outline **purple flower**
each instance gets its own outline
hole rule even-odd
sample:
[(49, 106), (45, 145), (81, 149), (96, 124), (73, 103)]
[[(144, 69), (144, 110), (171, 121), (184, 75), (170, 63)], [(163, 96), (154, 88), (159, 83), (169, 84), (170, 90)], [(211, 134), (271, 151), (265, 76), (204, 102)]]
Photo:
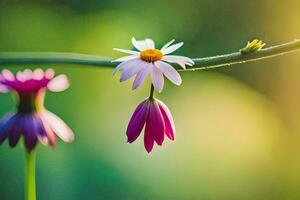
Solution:
[(10, 147), (15, 147), (23, 134), (25, 146), (28, 150), (32, 150), (36, 145), (38, 140), (45, 145), (49, 144), (50, 146), (54, 147), (56, 143), (56, 136), (60, 137), (63, 141), (68, 142), (73, 141), (74, 137), (72, 130), (58, 117), (49, 111), (44, 106), (44, 99), (46, 91), (49, 90), (53, 92), (58, 92), (63, 91), (69, 87), (69, 83), (66, 75), (55, 76), (54, 72), (51, 68), (45, 71), (38, 69), (32, 72), (31, 70), (27, 69), (23, 71), (19, 71), (15, 76), (9, 70), (4, 69), (0, 75), (0, 92), (3, 93), (14, 91), (17, 101), (17, 112), (10, 114), (8, 114), (1, 119), (0, 124), (0, 145), (8, 137)]
[(135, 110), (130, 120), (127, 128), (127, 132), (128, 142), (131, 143), (135, 141), (139, 136), (145, 124), (144, 139), (144, 145), (147, 152), (150, 153), (155, 143), (161, 146), (164, 140), (165, 134), (170, 140), (174, 141), (175, 131), (175, 127), (172, 116), (169, 110), (165, 104), (159, 100), (152, 98), (148, 98), (139, 104)]

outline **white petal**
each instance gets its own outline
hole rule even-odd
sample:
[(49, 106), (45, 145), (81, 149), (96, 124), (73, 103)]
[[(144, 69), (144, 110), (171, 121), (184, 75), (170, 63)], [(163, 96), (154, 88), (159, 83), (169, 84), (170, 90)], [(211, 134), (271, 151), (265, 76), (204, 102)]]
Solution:
[(5, 81), (4, 77), (0, 74), (0, 93), (6, 93), (10, 91), (10, 89), (5, 85), (1, 83), (1, 81)]
[(18, 71), (16, 75), (16, 79), (21, 82), (25, 82), (26, 81), (23, 76), (23, 72), (22, 71)]
[(62, 75), (57, 76), (50, 81), (47, 86), (48, 89), (53, 92), (60, 92), (66, 90), (70, 85), (68, 79), (66, 75), (62, 74)]
[(141, 61), (140, 60), (138, 57), (137, 59), (133, 59), (131, 60), (125, 61), (121, 63), (115, 68), (113, 72), (113, 77), (118, 71), (123, 70), (134, 65), (137, 61)]
[(143, 41), (145, 40), (137, 41), (133, 36), (131, 40), (133, 45), (137, 50), (142, 51), (146, 49), (147, 49), (146, 43)]
[(139, 52), (138, 51), (126, 50), (124, 49), (114, 48), (112, 49), (120, 52), (129, 54), (134, 55), (139, 54)]
[(143, 70), (151, 65), (150, 63), (144, 61), (138, 60), (137, 61), (137, 62), (132, 64), (131, 67), (129, 67), (125, 69), (124, 68), (122, 74), (120, 78), (120, 82), (123, 82), (127, 80), (142, 70)]
[(172, 63), (176, 63), (180, 65), (183, 69), (187, 69), (186, 68), (185, 64), (186, 65), (190, 66), (194, 65), (194, 61), (191, 59), (187, 57), (183, 56), (169, 55), (167, 55), (163, 57), (162, 60), (168, 62)]
[(186, 69), (185, 63), (181, 62), (177, 62), (178, 66), (179, 65), (184, 69)]
[(146, 67), (142, 70), (138, 72), (135, 78), (132, 88), (133, 90), (139, 87), (140, 87), (140, 86), (145, 80), (151, 71), (151, 67), (153, 66), (148, 66)]
[(33, 77), (33, 73), (31, 69), (25, 69), (22, 74), (22, 77), (24, 81), (31, 80)]
[(137, 58), (139, 58), (139, 55), (128, 55), (130, 56), (125, 56), (114, 60), (111, 62), (122, 62)]
[(161, 49), (162, 52), (164, 50), (171, 45), (175, 40), (176, 39), (174, 39), (170, 41), (164, 45)]
[(71, 129), (66, 125), (64, 121), (54, 114), (49, 111), (46, 110), (42, 112), (42, 116), (49, 125), (51, 129), (55, 132), (56, 135), (66, 142), (72, 142), (74, 139), (74, 135)]
[(162, 72), (153, 64), (151, 65), (153, 65), (151, 73), (152, 83), (155, 89), (156, 90), (160, 93), (162, 91), (164, 84), (164, 80)]
[(55, 73), (55, 71), (51, 68), (50, 68), (46, 70), (45, 73), (45, 77), (48, 79), (52, 79), (54, 77)]
[(170, 81), (176, 85), (180, 85), (182, 82), (182, 80), (179, 74), (171, 65), (161, 61), (158, 61), (154, 63), (163, 73)]
[(155, 49), (155, 44), (153, 40), (148, 38), (146, 40), (145, 38), (146, 47), (147, 45), (148, 49)]
[(10, 89), (6, 86), (0, 83), (0, 93), (6, 93), (10, 91)]
[(183, 42), (181, 42), (176, 44), (175, 44), (168, 47), (163, 50), (162, 51), (163, 54), (167, 54), (171, 53), (175, 51), (183, 45)]
[(193, 65), (194, 65), (194, 61), (191, 59), (187, 57), (183, 56), (169, 55), (165, 55), (167, 56), (163, 56), (162, 60), (169, 62), (174, 63), (178, 62), (189, 63)]
[(7, 69), (3, 69), (2, 72), (2, 77), (7, 80), (10, 81), (16, 80), (15, 79), (15, 78), (13, 74), (10, 70)]
[(38, 80), (39, 80), (43, 79), (44, 75), (44, 74), (43, 70), (38, 68), (39, 69), (34, 70), (33, 75), (33, 79)]
[(151, 39), (139, 40), (138, 42), (133, 36), (132, 41), (132, 43), (134, 47), (140, 51), (142, 51), (148, 49), (153, 49), (155, 48), (155, 44), (153, 40)]

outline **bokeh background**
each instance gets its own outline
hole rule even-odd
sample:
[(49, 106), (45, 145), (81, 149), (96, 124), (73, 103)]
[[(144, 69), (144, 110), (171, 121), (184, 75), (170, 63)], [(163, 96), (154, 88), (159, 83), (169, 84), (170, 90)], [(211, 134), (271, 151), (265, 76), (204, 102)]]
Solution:
[[(117, 77), (112, 78), (111, 69), (86, 66), (64, 65), (1, 66), (15, 71), (26, 68), (53, 67), (59, 73), (64, 73), (69, 76), (72, 86), (67, 92), (54, 94), (48, 93), (46, 103), (47, 108), (60, 116), (71, 126), (77, 136), (74, 144), (64, 144), (60, 142), (55, 150), (38, 145), (37, 180), (38, 200), (121, 199), (195, 200), (199, 199), (214, 200), (300, 200), (300, 75), (300, 52), (256, 62), (203, 71), (189, 72), (182, 72), (183, 83), (181, 87), (174, 86), (168, 82), (162, 94), (156, 96), (167, 104), (171, 110), (176, 123), (177, 133), (175, 142), (166, 142), (162, 147), (156, 148), (149, 156), (144, 149), (142, 138), (133, 144), (127, 144), (125, 134), (127, 123), (136, 105), (149, 94), (149, 82), (136, 91), (131, 91), (131, 82), (120, 84)], [(116, 58), (124, 54), (112, 51), (113, 47), (132, 48), (130, 41), (132, 36), (141, 39), (148, 37), (153, 38), (160, 46), (173, 38), (186, 43), (177, 53), (193, 57), (200, 57), (233, 52), (243, 47), (249, 39), (259, 38), (271, 45), (286, 42), (300, 37), (299, 9), (300, 4), (299, 0), (254, 0), (250, 1), (230, 0), (195, 0), (175, 1), (157, 0), (147, 1), (121, 0), (48, 0), (44, 1), (32, 0), (0, 0), (0, 51), (49, 51), (82, 53), (105, 56)], [(0, 200), (18, 200), (23, 198), (24, 149), (21, 142), (15, 149), (10, 149), (6, 142), (0, 148)], [(9, 94), (0, 94), (0, 116), (14, 109), (14, 103)]]

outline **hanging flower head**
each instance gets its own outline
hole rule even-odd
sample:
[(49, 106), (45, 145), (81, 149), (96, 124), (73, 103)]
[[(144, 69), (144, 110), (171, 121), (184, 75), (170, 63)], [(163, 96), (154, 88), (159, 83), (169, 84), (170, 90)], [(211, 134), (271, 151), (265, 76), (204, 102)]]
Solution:
[(23, 135), (26, 148), (31, 151), (36, 145), (38, 140), (44, 145), (48, 144), (54, 147), (56, 143), (56, 135), (66, 142), (71, 142), (74, 138), (72, 131), (59, 117), (47, 110), (44, 106), (44, 99), (46, 91), (49, 90), (53, 92), (58, 92), (63, 91), (69, 87), (69, 83), (66, 75), (55, 76), (54, 72), (51, 68), (45, 71), (38, 69), (32, 72), (29, 68), (23, 71), (19, 71), (15, 76), (9, 70), (4, 69), (0, 75), (0, 92), (4, 93), (12, 91), (15, 93), (17, 100), (17, 112), (12, 114), (8, 114), (1, 119), (0, 126), (0, 145), (7, 137), (11, 147), (15, 147), (22, 135)]
[(193, 60), (187, 57), (174, 55), (167, 55), (173, 52), (180, 48), (183, 44), (183, 42), (171, 45), (176, 40), (172, 40), (163, 46), (160, 50), (155, 48), (155, 44), (153, 40), (149, 39), (138, 41), (132, 38), (132, 44), (138, 51), (127, 50), (115, 48), (115, 50), (125, 53), (130, 54), (129, 56), (122, 57), (113, 61), (117, 62), (121, 62), (114, 70), (113, 74), (121, 70), (122, 74), (120, 80), (122, 82), (127, 80), (136, 74), (132, 89), (136, 89), (142, 84), (149, 74), (151, 75), (152, 83), (155, 89), (159, 92), (163, 90), (164, 80), (163, 75), (165, 75), (173, 84), (180, 85), (182, 81), (180, 76), (178, 72), (168, 63), (178, 63), (184, 70), (186, 67), (186, 65), (191, 66), (194, 64)]
[(165, 104), (159, 100), (150, 97), (139, 104), (135, 110), (129, 122), (127, 130), (127, 134), (128, 142), (131, 143), (135, 141), (139, 136), (145, 125), (144, 138), (144, 145), (147, 152), (150, 153), (155, 143), (160, 146), (163, 144), (165, 134), (173, 142), (175, 135), (175, 127), (172, 116), (169, 110)]

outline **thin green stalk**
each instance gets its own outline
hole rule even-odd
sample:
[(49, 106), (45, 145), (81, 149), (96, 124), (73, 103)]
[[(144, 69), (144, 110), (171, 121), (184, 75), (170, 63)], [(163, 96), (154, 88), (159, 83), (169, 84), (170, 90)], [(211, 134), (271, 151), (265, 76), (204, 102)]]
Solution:
[(26, 167), (25, 190), (26, 200), (36, 200), (36, 191), (35, 174), (35, 169), (36, 153), (34, 150), (30, 151), (27, 151), (26, 149)]
[(153, 100), (154, 98), (154, 88), (153, 84), (151, 84), (150, 93), (149, 99)]
[[(47, 52), (2, 52), (0, 55), (0, 65), (9, 65), (16, 64), (14, 65), (43, 64), (66, 64), (83, 65), (87, 65), (99, 67), (108, 67), (113, 68), (120, 63), (112, 62), (111, 63), (112, 59), (98, 56), (87, 55), (81, 54), (67, 53)], [(300, 40), (299, 39), (286, 43), (262, 49), (256, 52), (251, 53), (247, 54), (243, 54), (239, 51), (233, 53), (227, 54), (208, 57), (198, 58), (194, 58), (195, 65), (191, 67), (188, 67), (187, 71), (191, 71), (232, 65), (251, 61), (255, 61), (272, 57), (286, 54), (295, 51), (300, 50)], [(173, 66), (180, 71), (185, 71), (176, 65)]]
[(282, 55), (296, 51), (300, 51), (300, 39), (296, 39), (296, 40), (286, 43), (261, 49), (261, 50), (252, 53), (244, 54), (240, 52), (240, 51), (228, 54), (214, 56), (210, 57), (198, 58), (193, 59), (195, 63), (195, 65), (187, 69), (189, 71), (200, 70), (221, 67), (226, 66), (230, 66), (234, 64), (239, 64), (248, 62), (252, 61), (256, 61), (273, 57)]

